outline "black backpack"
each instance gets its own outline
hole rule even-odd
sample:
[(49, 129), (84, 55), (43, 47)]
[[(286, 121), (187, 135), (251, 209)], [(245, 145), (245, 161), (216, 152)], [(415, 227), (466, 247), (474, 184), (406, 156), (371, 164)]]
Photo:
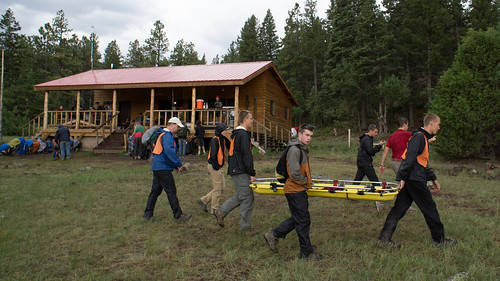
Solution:
[[(287, 169), (287, 162), (286, 160), (287, 154), (291, 146), (288, 146), (283, 153), (280, 158), (276, 167), (276, 176), (277, 180), (281, 183), (285, 183), (289, 176)], [(298, 144), (294, 146), (296, 146), (299, 148), (300, 152), (300, 158), (299, 162), (300, 164), (303, 160), (303, 156), (302, 151), (300, 148), (300, 144)]]

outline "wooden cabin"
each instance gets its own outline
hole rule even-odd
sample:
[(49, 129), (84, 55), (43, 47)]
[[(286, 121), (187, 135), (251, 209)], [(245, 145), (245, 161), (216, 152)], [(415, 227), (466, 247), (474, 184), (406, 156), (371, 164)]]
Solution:
[[(289, 140), (292, 123), (292, 107), (297, 105), (297, 101), (272, 61), (257, 62), (141, 68), (106, 69), (89, 71), (35, 85), (34, 90), (45, 94), (44, 111), (23, 127), (23, 135), (48, 137), (54, 135), (59, 124), (64, 124), (70, 129), (71, 133), (82, 141), (83, 149), (92, 150), (106, 142), (113, 135), (127, 136), (136, 119), (146, 127), (151, 127), (155, 122), (164, 127), (169, 118), (175, 116), (187, 123), (193, 134), (196, 120), (200, 120), (206, 128), (206, 138), (213, 138), (215, 123), (222, 122), (234, 127), (238, 125), (238, 111), (243, 110), (252, 111), (255, 121), (251, 131), (255, 144), (264, 149), (273, 149)], [(76, 96), (76, 111), (48, 111), (48, 100), (52, 91), (74, 91)], [(100, 104), (91, 109), (80, 109), (80, 94), (82, 90), (92, 90), (94, 103)], [(222, 103), (223, 107), (214, 107), (217, 95)]]

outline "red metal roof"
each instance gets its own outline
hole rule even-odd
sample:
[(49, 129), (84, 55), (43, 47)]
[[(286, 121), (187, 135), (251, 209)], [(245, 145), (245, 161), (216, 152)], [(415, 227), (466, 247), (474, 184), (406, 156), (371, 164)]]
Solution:
[(36, 91), (57, 90), (65, 90), (96, 89), (105, 86), (123, 86), (121, 88), (126, 85), (136, 87), (147, 87), (153, 85), (169, 87), (167, 86), (186, 84), (193, 86), (200, 84), (206, 85), (212, 82), (217, 86), (224, 82), (234, 82), (234, 85), (241, 85), (269, 68), (273, 68), (278, 73), (271, 60), (262, 62), (255, 62), (235, 63), (204, 65), (175, 66), (163, 67), (133, 68), (111, 69), (92, 70), (51, 81), (35, 85), (34, 88)]

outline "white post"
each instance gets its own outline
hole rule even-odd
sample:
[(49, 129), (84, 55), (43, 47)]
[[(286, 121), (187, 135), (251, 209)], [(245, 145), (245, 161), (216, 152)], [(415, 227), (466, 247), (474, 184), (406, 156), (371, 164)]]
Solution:
[(351, 129), (348, 129), (348, 146), (350, 149), (351, 143)]

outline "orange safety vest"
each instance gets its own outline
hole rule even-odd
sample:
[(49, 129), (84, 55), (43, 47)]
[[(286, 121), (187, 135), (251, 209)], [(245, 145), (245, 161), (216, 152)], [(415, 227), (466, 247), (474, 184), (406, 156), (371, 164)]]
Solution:
[[(216, 137), (219, 143), (219, 148), (217, 154), (217, 159), (219, 166), (222, 166), (224, 161), (224, 154), (221, 148), (221, 141), (219, 137), (217, 135)], [(211, 151), (211, 145), (209, 149), (208, 159), (210, 159)], [(233, 151), (234, 149), (234, 144), (233, 146)]]
[[(153, 154), (158, 155), (159, 155), (163, 152), (162, 139), (162, 138), (165, 133), (166, 132), (162, 133), (161, 133), (157, 139), (154, 150), (153, 149)], [(174, 150), (176, 147), (176, 143), (174, 140)]]
[[(420, 155), (417, 155), (417, 162), (424, 167), (427, 168), (428, 163), (429, 159), (428, 145), (428, 141), (426, 136), (421, 132), (416, 132), (419, 133), (420, 133), (425, 136), (424, 137), (425, 141), (425, 145), (424, 149)], [(406, 159), (406, 156), (407, 148), (406, 148), (402, 156), (402, 159)]]
[[(234, 152), (234, 141), (235, 137), (231, 139), (230, 143), (229, 156), (233, 156)], [(252, 146), (251, 139), (249, 143), (250, 149)]]

